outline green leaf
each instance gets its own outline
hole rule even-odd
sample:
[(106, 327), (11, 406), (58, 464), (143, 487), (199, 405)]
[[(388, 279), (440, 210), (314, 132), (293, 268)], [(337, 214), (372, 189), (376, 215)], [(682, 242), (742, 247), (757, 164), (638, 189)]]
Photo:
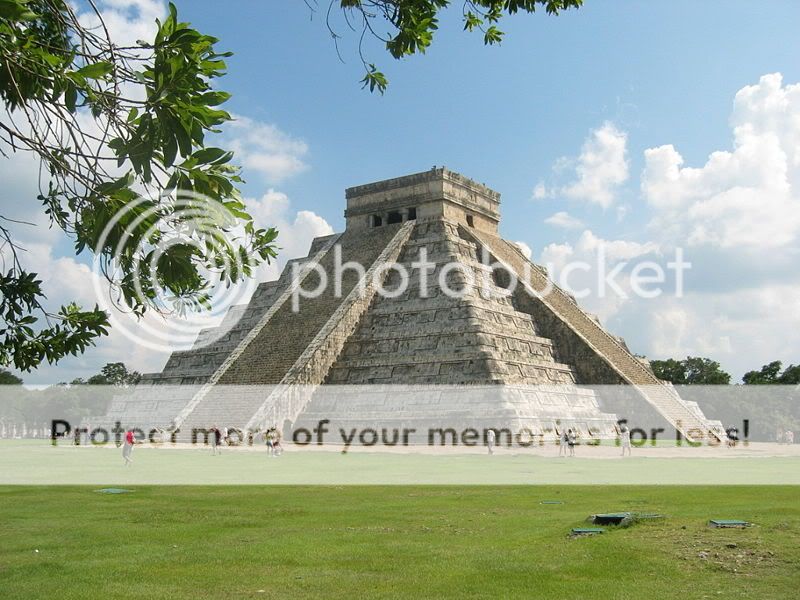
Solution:
[(486, 31), (484, 35), (484, 43), (487, 45), (491, 45), (500, 43), (504, 34), (503, 32), (499, 30), (496, 26), (492, 25)]
[(35, 19), (38, 15), (33, 12), (26, 6), (28, 0), (0, 0), (0, 18), (12, 21), (27, 21)]
[[(221, 162), (226, 162), (231, 158), (233, 154), (222, 149), (213, 147), (212, 147), (199, 150), (192, 155), (192, 158), (196, 160), (197, 164), (215, 164)], [(228, 160), (222, 160), (226, 158)]]
[(70, 113), (74, 113), (76, 109), (77, 100), (78, 94), (76, 85), (71, 81), (67, 81), (66, 88), (64, 94), (64, 101), (67, 109)]
[(215, 91), (213, 92), (208, 92), (199, 96), (199, 100), (204, 104), (208, 106), (216, 106), (225, 102), (231, 97), (230, 93), (219, 91)]
[(164, 164), (165, 167), (171, 167), (174, 163), (177, 154), (178, 146), (176, 138), (173, 136), (168, 136), (165, 141), (162, 151)]
[(369, 64), (367, 72), (362, 80), (362, 89), (368, 86), (371, 93), (377, 89), (382, 94), (384, 93), (388, 85), (388, 81), (384, 74), (376, 69), (375, 64)]
[(100, 79), (110, 74), (113, 70), (113, 66), (110, 62), (104, 61), (92, 63), (77, 70), (77, 73), (88, 79)]
[(181, 122), (175, 129), (175, 133), (179, 148), (180, 154), (182, 157), (186, 157), (190, 155), (192, 151), (192, 143), (189, 135)]

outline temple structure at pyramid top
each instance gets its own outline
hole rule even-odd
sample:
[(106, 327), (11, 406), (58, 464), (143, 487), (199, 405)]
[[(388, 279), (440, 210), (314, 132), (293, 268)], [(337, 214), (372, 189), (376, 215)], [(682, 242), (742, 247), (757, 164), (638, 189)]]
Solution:
[(500, 218), (500, 193), (443, 167), (420, 173), (348, 188), (346, 192), (347, 207), (345, 213), (347, 229), (374, 228), (416, 219), (421, 221), (442, 220), (463, 224), (497, 235)]
[[(594, 317), (584, 312), (572, 297), (550, 281), (545, 270), (531, 262), (516, 245), (499, 237), (500, 195), (489, 188), (443, 167), (346, 189), (345, 232), (315, 239), (307, 257), (290, 260), (278, 280), (260, 284), (247, 305), (233, 307), (219, 327), (202, 331), (192, 349), (173, 353), (161, 373), (145, 376), (144, 385), (179, 384), (187, 390), (155, 404), (135, 407), (125, 400), (114, 404), (107, 418), (176, 427), (185, 431), (217, 425), (257, 431), (272, 424), (287, 425), (324, 413), (330, 406), (313, 397), (316, 387), (347, 385), (499, 386), (516, 391), (510, 396), (491, 396), (471, 407), (472, 412), (541, 432), (557, 432), (565, 423), (585, 436), (608, 437), (616, 433), (617, 418), (586, 385), (607, 384), (629, 387), (640, 404), (691, 438), (720, 434), (720, 423), (709, 421), (694, 404), (683, 401), (672, 387), (657, 379), (647, 364), (632, 354), (622, 340), (608, 333)], [(395, 407), (383, 417), (400, 422), (428, 412), (465, 413), (457, 393), (430, 403)], [(214, 390), (243, 385), (252, 387), (275, 386), (269, 393), (219, 395)], [(379, 415), (381, 402), (368, 394), (359, 406)]]

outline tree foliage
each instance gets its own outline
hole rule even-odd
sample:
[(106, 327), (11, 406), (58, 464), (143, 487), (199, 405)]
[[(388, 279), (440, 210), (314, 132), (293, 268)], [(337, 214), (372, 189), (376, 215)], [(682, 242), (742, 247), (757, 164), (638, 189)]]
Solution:
[[(651, 361), (651, 366), (657, 378), (679, 385), (703, 384), (710, 385), (726, 384), (730, 383), (731, 376), (722, 370), (719, 363), (708, 358), (688, 357), (684, 360), (669, 359)], [(743, 384), (752, 385), (777, 384), (782, 385), (800, 385), (800, 365), (791, 364), (783, 370), (782, 361), (774, 361), (762, 366), (759, 370), (748, 371), (742, 378)]]
[(722, 370), (719, 363), (708, 358), (694, 357), (688, 357), (683, 360), (668, 359), (651, 361), (651, 366), (655, 375), (661, 380), (668, 381), (676, 385), (722, 385), (730, 383), (731, 375)]
[[(208, 289), (218, 281), (230, 285), (250, 275), (257, 264), (275, 256), (275, 230), (256, 228), (236, 187), (242, 181), (227, 149), (206, 146), (206, 137), (232, 118), (220, 105), (230, 97), (211, 83), (226, 73), (225, 59), (231, 54), (216, 51), (217, 40), (180, 21), (174, 4), (165, 20), (158, 23), (155, 38), (126, 48), (115, 44), (92, 2), (100, 26), (88, 27), (67, 0), (0, 0), (0, 109), (0, 152), (28, 152), (41, 159), (40, 201), (51, 222), (74, 239), (76, 253), (89, 252), (98, 257), (121, 302), (140, 316), (149, 308), (164, 309), (161, 293), (175, 300), (174, 306), (208, 307)], [(13, 233), (0, 223), (4, 271), (0, 280), (0, 363), (28, 371), (45, 361), (52, 363), (67, 355), (80, 353), (108, 330), (108, 316), (96, 306), (88, 311), (70, 303), (54, 313), (44, 310), (42, 282), (22, 267)], [(215, 227), (188, 231), (192, 243), (172, 244), (153, 262), (154, 249), (171, 235), (187, 235), (187, 215), (174, 209), (180, 193), (212, 203), (234, 218)], [(149, 267), (149, 277), (142, 277), (142, 265)]]
[[(382, 41), (390, 55), (397, 60), (416, 53), (424, 54), (431, 45), (440, 22), (439, 14), (451, 6), (450, 0), (331, 0), (328, 8), (327, 17), (328, 28), (334, 40), (340, 39), (332, 23), (333, 6), (338, 2), (344, 11), (348, 27), (360, 30), (359, 54), (366, 71), (361, 83), (371, 91), (385, 92), (389, 81), (383, 72), (365, 58), (363, 50), (363, 41), (369, 35)], [(543, 10), (550, 15), (557, 15), (566, 10), (580, 7), (584, 0), (465, 0), (461, 6), (463, 30), (480, 32), (486, 45), (500, 44), (505, 34), (498, 26), (503, 17), (521, 12), (534, 13), (538, 10)], [(386, 35), (379, 33), (379, 27), (389, 24), (390, 30)]]
[(109, 385), (125, 387), (137, 384), (141, 378), (141, 374), (136, 371), (129, 371), (125, 364), (120, 361), (115, 363), (108, 363), (103, 367), (99, 373), (90, 377), (86, 381), (80, 378), (72, 381), (70, 385)]
[(791, 364), (782, 371), (782, 361), (773, 361), (763, 366), (758, 371), (754, 370), (744, 374), (743, 379), (744, 384), (757, 385), (771, 384), (786, 385), (795, 385), (800, 384), (800, 365)]
[(0, 369), (0, 385), (20, 385), (24, 382), (21, 378), (12, 373), (6, 369)]

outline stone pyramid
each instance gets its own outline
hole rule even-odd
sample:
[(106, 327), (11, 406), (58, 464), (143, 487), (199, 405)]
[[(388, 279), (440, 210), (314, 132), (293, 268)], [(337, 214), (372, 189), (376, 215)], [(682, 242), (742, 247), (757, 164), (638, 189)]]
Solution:
[[(201, 332), (192, 350), (173, 353), (162, 372), (145, 376), (143, 385), (180, 384), (184, 387), (150, 410), (148, 425), (180, 427), (183, 432), (216, 424), (255, 431), (272, 424), (295, 424), (324, 416), (336, 401), (315, 392), (318, 386), (359, 386), (351, 413), (376, 412), (381, 419), (407, 420), (426, 412), (460, 410), (458, 389), (496, 385), (514, 392), (495, 402), (490, 395), (469, 408), (541, 431), (558, 431), (558, 422), (567, 422), (583, 434), (603, 437), (615, 434), (616, 415), (601, 410), (596, 393), (586, 385), (609, 384), (630, 386), (638, 401), (689, 437), (719, 434), (719, 427), (652, 374), (647, 364), (631, 354), (623, 341), (609, 334), (568, 295), (550, 282), (545, 271), (498, 234), (500, 194), (446, 168), (434, 170), (347, 189), (346, 231), (314, 240), (308, 256), (290, 262), (277, 281), (260, 284), (248, 305), (233, 307), (220, 327)], [(372, 391), (374, 385), (442, 386), (435, 402), (415, 403), (413, 399), (382, 414)], [(128, 401), (113, 404), (108, 420), (133, 418)], [(269, 391), (217, 393), (240, 386)], [(306, 291), (323, 290), (311, 298)], [(404, 282), (401, 270), (412, 275)]]

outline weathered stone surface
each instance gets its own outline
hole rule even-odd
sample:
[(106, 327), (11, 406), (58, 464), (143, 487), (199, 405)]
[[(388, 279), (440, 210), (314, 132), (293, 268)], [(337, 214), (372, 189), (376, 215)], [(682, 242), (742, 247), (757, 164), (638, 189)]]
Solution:
[(657, 379), (651, 370), (629, 351), (624, 343), (604, 330), (597, 319), (581, 310), (574, 299), (549, 281), (545, 272), (528, 261), (516, 246), (494, 235), (461, 227), (462, 234), (480, 244), (507, 270), (513, 271), (524, 284), (516, 289), (514, 297), (521, 308), (532, 314), (547, 335), (553, 339), (558, 355), (570, 357), (578, 369), (578, 383), (597, 384), (626, 384), (635, 386), (642, 398), (658, 411), (668, 422), (688, 438), (704, 437), (707, 432), (725, 439), (721, 424), (709, 421), (697, 408), (682, 400), (672, 387)]

